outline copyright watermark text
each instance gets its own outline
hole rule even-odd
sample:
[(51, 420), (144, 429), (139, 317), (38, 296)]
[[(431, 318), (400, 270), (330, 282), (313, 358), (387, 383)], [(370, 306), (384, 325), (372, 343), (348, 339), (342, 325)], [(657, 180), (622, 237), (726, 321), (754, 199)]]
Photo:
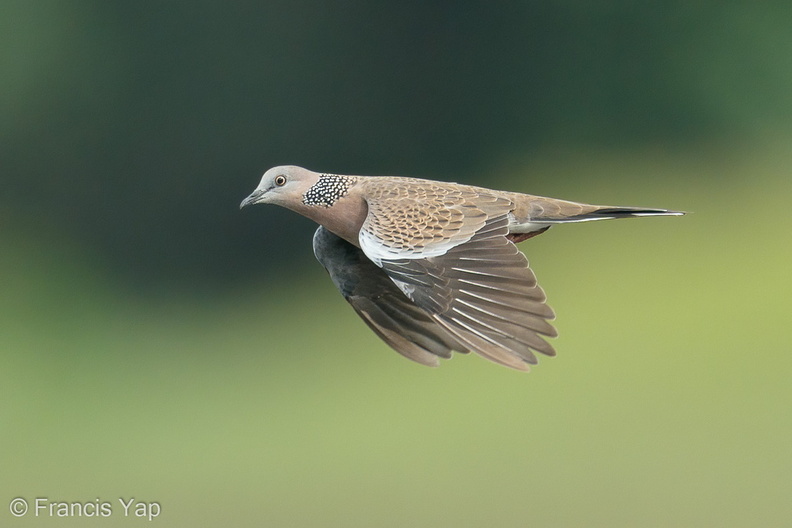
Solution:
[(9, 506), (10, 513), (16, 517), (30, 516), (41, 517), (109, 517), (113, 516), (134, 517), (152, 521), (160, 515), (162, 509), (158, 501), (140, 501), (133, 498), (126, 498), (120, 497), (114, 501), (97, 498), (93, 500), (83, 501), (70, 501), (52, 500), (46, 497), (39, 497), (35, 499), (26, 499), (19, 496), (10, 501)]

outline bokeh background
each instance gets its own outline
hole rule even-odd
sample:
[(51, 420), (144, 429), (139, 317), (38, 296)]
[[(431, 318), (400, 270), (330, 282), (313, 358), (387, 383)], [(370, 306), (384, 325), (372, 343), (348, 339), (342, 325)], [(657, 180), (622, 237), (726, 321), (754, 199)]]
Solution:
[[(0, 6), (0, 526), (123, 526), (146, 521), (124, 517), (118, 498), (159, 502), (161, 526), (426, 527), (528, 526), (679, 527), (784, 526), (792, 520), (792, 341), (790, 337), (792, 150), (792, 4), (785, 2), (406, 2), (183, 2), (5, 1)], [(688, 210), (690, 216), (564, 226), (522, 244), (558, 315), (558, 358), (546, 359), (527, 376), (472, 357), (457, 357), (434, 370), (411, 363), (389, 350), (353, 315), (311, 255), (312, 223), (277, 207), (237, 208), (267, 167), (287, 163), (346, 174), (396, 174), (472, 183), (587, 202)], [(100, 519), (12, 516), (7, 505), (15, 498), (113, 503), (112, 517)]]

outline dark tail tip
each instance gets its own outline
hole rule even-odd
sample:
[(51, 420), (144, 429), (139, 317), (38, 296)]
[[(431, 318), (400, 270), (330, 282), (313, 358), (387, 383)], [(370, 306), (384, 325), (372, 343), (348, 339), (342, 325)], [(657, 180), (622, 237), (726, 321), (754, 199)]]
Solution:
[(594, 218), (616, 218), (631, 217), (654, 216), (682, 216), (687, 212), (662, 209), (630, 208), (632, 207), (605, 207), (583, 216)]

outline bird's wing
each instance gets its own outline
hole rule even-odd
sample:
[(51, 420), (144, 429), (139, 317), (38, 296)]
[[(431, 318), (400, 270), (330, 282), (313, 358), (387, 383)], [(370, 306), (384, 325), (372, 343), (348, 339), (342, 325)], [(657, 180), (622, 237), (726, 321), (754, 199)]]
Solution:
[(450, 358), (453, 351), (468, 352), (468, 348), (459, 341), (402, 293), (384, 271), (367, 258), (361, 250), (321, 226), (315, 232), (313, 243), (314, 252), (317, 259), (325, 268), (338, 289), (359, 315), (376, 334), (395, 350), (410, 359), (428, 366), (439, 366), (439, 357)]
[(406, 184), (370, 194), (368, 215), (360, 232), (360, 246), (368, 258), (381, 267), (405, 295), (472, 350), (489, 359), (510, 367), (525, 370), (537, 361), (534, 351), (549, 355), (556, 353), (541, 336), (555, 337), (556, 331), (547, 321), (555, 316), (545, 302), (546, 298), (524, 256), (508, 238), (508, 216), (513, 204), (503, 197), (482, 194), (481, 190), (459, 186), (447, 187), (435, 186), (423, 182), (414, 186)]

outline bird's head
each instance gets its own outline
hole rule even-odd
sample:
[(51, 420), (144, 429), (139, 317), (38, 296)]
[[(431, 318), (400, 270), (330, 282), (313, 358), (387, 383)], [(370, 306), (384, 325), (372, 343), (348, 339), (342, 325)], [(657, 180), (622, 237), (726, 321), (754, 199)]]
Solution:
[(274, 204), (289, 207), (301, 201), (304, 194), (319, 180), (320, 174), (308, 170), (297, 166), (277, 166), (266, 171), (257, 187), (240, 205), (240, 209), (253, 204)]

